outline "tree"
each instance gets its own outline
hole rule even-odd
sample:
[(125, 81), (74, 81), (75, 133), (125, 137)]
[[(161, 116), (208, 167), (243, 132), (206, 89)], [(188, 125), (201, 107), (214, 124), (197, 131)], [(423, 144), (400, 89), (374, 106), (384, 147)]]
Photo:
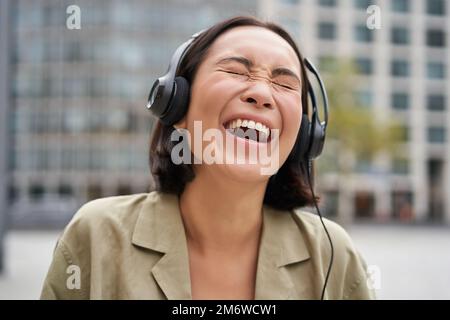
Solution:
[(319, 171), (326, 173), (332, 173), (337, 175), (339, 195), (338, 204), (338, 220), (344, 224), (350, 221), (353, 217), (352, 194), (352, 180), (358, 161), (365, 160), (369, 162), (377, 157), (382, 157), (395, 152), (396, 147), (403, 138), (402, 126), (395, 120), (380, 113), (376, 106), (371, 107), (366, 105), (355, 95), (354, 88), (358, 88), (358, 70), (350, 60), (335, 60), (330, 62), (325, 66), (328, 71), (324, 77), (329, 103), (330, 112), (326, 143), (323, 155), (318, 162)]

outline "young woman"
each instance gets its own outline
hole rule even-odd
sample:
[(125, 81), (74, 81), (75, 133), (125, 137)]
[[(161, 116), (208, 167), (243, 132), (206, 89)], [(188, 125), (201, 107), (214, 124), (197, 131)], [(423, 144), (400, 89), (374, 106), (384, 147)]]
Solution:
[[(299, 210), (304, 206), (313, 205), (315, 200), (306, 177), (306, 163), (300, 163), (291, 156), (300, 132), (302, 115), (308, 113), (308, 80), (303, 58), (291, 37), (279, 26), (250, 17), (236, 17), (215, 24), (195, 38), (177, 69), (177, 75), (186, 79), (190, 94), (183, 97), (189, 108), (173, 126), (159, 120), (152, 136), (150, 155), (151, 168), (157, 189), (148, 193), (98, 199), (85, 204), (76, 214), (58, 241), (51, 266), (44, 284), (41, 299), (321, 299), (331, 256), (329, 240), (318, 216)], [(323, 219), (334, 245), (334, 260), (324, 294), (325, 299), (372, 299), (374, 295), (367, 285), (366, 266), (347, 233), (336, 223)], [(268, 156), (277, 166), (274, 174), (262, 174), (264, 165), (261, 161), (249, 162), (251, 146), (259, 150), (269, 147)], [(179, 142), (172, 139), (174, 132), (187, 132), (189, 152), (179, 153), (192, 161), (180, 163), (173, 151)], [(234, 146), (241, 147), (243, 161), (204, 161), (205, 151), (213, 149), (216, 158), (236, 160), (239, 155), (234, 153)], [(229, 149), (217, 139), (225, 137), (234, 144)], [(258, 132), (256, 137), (242, 137), (242, 131)], [(209, 129), (217, 140), (203, 137)]]

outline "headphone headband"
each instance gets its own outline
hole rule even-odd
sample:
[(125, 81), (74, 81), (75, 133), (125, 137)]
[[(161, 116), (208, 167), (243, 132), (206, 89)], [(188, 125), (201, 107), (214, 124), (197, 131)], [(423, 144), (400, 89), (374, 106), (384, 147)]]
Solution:
[[(186, 53), (189, 49), (196, 38), (206, 30), (204, 29), (194, 34), (186, 41), (178, 47), (172, 56), (167, 72), (156, 80), (153, 85), (148, 96), (147, 109), (151, 111), (164, 124), (170, 126), (179, 121), (186, 113), (189, 105), (190, 85), (184, 77), (176, 76), (179, 67)], [(303, 162), (309, 162), (319, 156), (323, 149), (328, 121), (328, 100), (324, 84), (318, 72), (312, 63), (306, 58), (303, 59), (304, 63), (306, 67), (315, 77), (318, 81), (323, 101), (324, 115), (324, 121), (320, 122), (318, 112), (316, 96), (312, 87), (308, 82), (308, 91), (312, 104), (312, 109), (311, 122), (308, 118), (304, 113), (301, 120), (301, 127), (298, 134), (296, 143), (290, 155), (294, 161)]]

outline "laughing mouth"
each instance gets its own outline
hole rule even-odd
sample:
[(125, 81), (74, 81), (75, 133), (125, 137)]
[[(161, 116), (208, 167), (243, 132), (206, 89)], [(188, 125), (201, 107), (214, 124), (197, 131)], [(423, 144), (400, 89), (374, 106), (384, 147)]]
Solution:
[(266, 143), (270, 142), (271, 132), (270, 128), (259, 122), (253, 120), (237, 118), (228, 122), (224, 125), (225, 129), (230, 133), (238, 137), (243, 139), (252, 140), (259, 143)]

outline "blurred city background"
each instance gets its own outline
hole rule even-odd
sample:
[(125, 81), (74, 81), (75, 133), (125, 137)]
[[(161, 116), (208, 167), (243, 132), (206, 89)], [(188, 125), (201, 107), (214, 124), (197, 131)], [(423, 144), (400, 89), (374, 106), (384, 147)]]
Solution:
[[(321, 208), (327, 217), (342, 224), (349, 233), (369, 264), (379, 267), (381, 280), (377, 295), (384, 299), (450, 299), (450, 182), (449, 113), (450, 5), (446, 0), (184, 0), (41, 0), (0, 0), (0, 299), (37, 299), (58, 235), (79, 207), (87, 201), (102, 197), (151, 191), (153, 185), (148, 166), (148, 143), (153, 121), (145, 107), (150, 86), (156, 78), (165, 72), (174, 49), (192, 34), (221, 20), (236, 15), (252, 15), (276, 22), (285, 27), (296, 40), (303, 54), (315, 63), (324, 78), (330, 99), (330, 124), (324, 153), (316, 162), (317, 188), (321, 196)], [(80, 29), (70, 27), (78, 11)]]

